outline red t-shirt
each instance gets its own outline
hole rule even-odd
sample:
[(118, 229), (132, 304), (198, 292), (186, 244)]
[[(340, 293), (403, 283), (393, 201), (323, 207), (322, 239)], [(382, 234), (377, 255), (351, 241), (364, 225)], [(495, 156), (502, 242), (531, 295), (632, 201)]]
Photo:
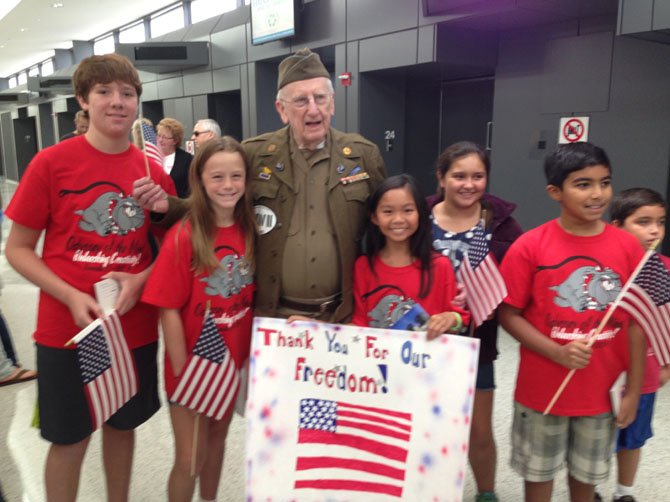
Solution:
[[(555, 219), (524, 234), (512, 245), (503, 261), (501, 270), (509, 292), (505, 302), (513, 307), (521, 309), (523, 317), (544, 335), (562, 345), (576, 339), (584, 339), (597, 328), (609, 306), (614, 300), (644, 253), (638, 242), (631, 234), (609, 225), (600, 234), (593, 236), (575, 236), (564, 231)], [(551, 411), (553, 415), (570, 416), (588, 416), (611, 411), (609, 390), (615, 379), (628, 365), (628, 344), (626, 332), (630, 317), (621, 309), (616, 309), (593, 346), (594, 351), (587, 367), (576, 372)], [(544, 411), (569, 370), (520, 345), (520, 360), (514, 400), (537, 411)]]
[[(218, 229), (215, 241), (215, 253), (222, 267), (212, 272), (194, 275), (191, 265), (193, 255), (190, 224), (176, 223), (166, 235), (157, 260), (145, 287), (141, 301), (163, 308), (179, 310), (185, 333), (187, 350), (191, 353), (201, 331), (208, 300), (216, 324), (238, 368), (242, 367), (249, 355), (255, 286), (253, 274), (244, 258), (245, 242), (243, 233), (238, 225)], [(165, 384), (168, 395), (172, 395), (178, 383), (166, 351), (165, 358)]]
[[(141, 209), (136, 200), (131, 196), (133, 181), (147, 175), (143, 154), (132, 145), (121, 154), (107, 154), (91, 147), (84, 134), (40, 151), (30, 163), (7, 209), (7, 216), (17, 223), (35, 230), (44, 230), (43, 262), (59, 277), (79, 290), (94, 296), (93, 286), (106, 273), (114, 271), (137, 273), (147, 268), (153, 261), (149, 240), (149, 214)], [(60, 348), (80, 330), (74, 323), (68, 307), (59, 300), (41, 291), (34, 340), (41, 345)], [(145, 345), (157, 339), (156, 310), (140, 303), (120, 318), (130, 349)], [(151, 163), (152, 179), (170, 193), (174, 194), (174, 184), (158, 165)]]
[(402, 317), (399, 313), (404, 311), (403, 307), (417, 303), (431, 316), (448, 311), (461, 313), (464, 325), (469, 322), (469, 314), (462, 309), (454, 307), (451, 303), (456, 294), (456, 282), (450, 261), (444, 256), (434, 255), (432, 260), (433, 280), (430, 290), (424, 299), (419, 297), (421, 272), (419, 260), (405, 267), (392, 267), (385, 264), (376, 256), (374, 263), (374, 272), (371, 270), (366, 256), (359, 257), (355, 263), (353, 284), (354, 302), (353, 325), (386, 328)]

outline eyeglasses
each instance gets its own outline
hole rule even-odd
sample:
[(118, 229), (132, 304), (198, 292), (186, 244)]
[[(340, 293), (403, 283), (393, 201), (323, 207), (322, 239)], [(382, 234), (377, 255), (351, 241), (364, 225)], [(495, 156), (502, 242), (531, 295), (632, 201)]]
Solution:
[(332, 94), (327, 93), (325, 94), (315, 94), (312, 96), (299, 96), (289, 100), (279, 99), (282, 101), (290, 104), (297, 109), (306, 108), (310, 103), (312, 99), (317, 106), (324, 106), (328, 104), (332, 98)]
[(198, 137), (199, 135), (211, 132), (212, 131), (193, 131), (192, 136)]
[(167, 140), (165, 141), (170, 141), (174, 139), (174, 137), (169, 137), (164, 135), (158, 134), (157, 137), (158, 139)]

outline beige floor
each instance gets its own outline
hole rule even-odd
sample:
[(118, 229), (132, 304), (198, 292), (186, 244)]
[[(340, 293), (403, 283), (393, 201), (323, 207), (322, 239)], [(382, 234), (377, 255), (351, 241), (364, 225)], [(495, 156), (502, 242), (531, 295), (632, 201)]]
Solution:
[[(45, 500), (42, 472), (48, 445), (30, 425), (35, 399), (36, 387), (34, 382), (0, 388), (0, 480), (7, 502), (40, 502)], [(131, 501), (166, 501), (165, 489), (167, 477), (172, 461), (172, 436), (167, 412), (164, 406), (158, 414), (138, 430), (131, 494)], [(508, 467), (511, 400), (517, 361), (516, 342), (507, 335), (502, 333), (500, 344), (501, 356), (496, 366), (498, 386), (494, 422), (498, 448), (498, 467), (497, 490), (501, 501), (517, 501), (522, 499), (522, 480)], [(645, 446), (636, 489), (639, 501), (670, 500), (665, 491), (670, 467), (670, 448), (667, 439), (670, 435), (670, 389), (664, 388), (659, 392), (654, 426), (657, 436)], [(8, 322), (21, 360), (25, 366), (33, 366), (34, 352), (31, 335), (35, 322), (37, 291), (9, 267), (3, 255), (0, 259), (0, 270), (5, 286), (0, 302), (0, 307)], [(244, 420), (235, 416), (227, 442), (227, 457), (218, 501), (244, 501)], [(97, 434), (90, 445), (82, 474), (78, 501), (93, 502), (104, 501), (104, 488), (100, 458), (100, 443)], [(561, 475), (557, 481), (553, 501), (568, 500), (565, 485), (565, 476)], [(464, 500), (472, 501), (475, 493), (472, 478), (469, 474), (465, 485)], [(9, 183), (0, 183), (0, 191), (6, 204), (15, 187)], [(613, 491), (614, 482), (612, 475), (609, 482), (600, 488), (608, 501)], [(8, 232), (10, 223), (6, 221), (3, 225), (4, 235)]]

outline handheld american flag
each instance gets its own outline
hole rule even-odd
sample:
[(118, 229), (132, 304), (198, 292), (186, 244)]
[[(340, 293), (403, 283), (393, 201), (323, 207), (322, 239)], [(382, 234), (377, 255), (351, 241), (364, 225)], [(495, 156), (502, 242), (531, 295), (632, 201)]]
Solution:
[(170, 400), (217, 420), (221, 420), (232, 404), (238, 392), (240, 382), (238, 370), (228, 348), (219, 332), (210, 311), (207, 311), (201, 332), (181, 376), (179, 383)]
[(656, 252), (646, 262), (626, 293), (621, 299), (620, 306), (634, 317), (646, 334), (650, 344), (661, 367), (670, 364), (670, 274)]
[(479, 222), (473, 230), (473, 236), (470, 242), (466, 256), (459, 270), (459, 279), (464, 285), (467, 297), (467, 303), (472, 315), (475, 327), (480, 326), (497, 307), (507, 295), (507, 291), (504, 280), (500, 273), (494, 256), (489, 252), (489, 248), (483, 225)]
[(141, 126), (142, 135), (145, 155), (155, 161), (162, 166), (163, 160), (163, 156), (157, 145), (157, 136), (152, 126), (142, 121)]
[(294, 489), (340, 490), (384, 494), (401, 498), (405, 479), (405, 469), (411, 432), (412, 414), (385, 409), (361, 406), (339, 401), (311, 399), (301, 399), (300, 404), (300, 414), (298, 428), (298, 455), (296, 461), (296, 473)]
[(134, 363), (124, 337), (118, 314), (114, 311), (109, 314), (107, 318), (95, 321), (90, 325), (92, 330), (77, 342), (77, 353), (83, 383), (89, 406), (90, 414), (94, 430), (101, 426), (119, 409), (137, 393), (137, 380)]

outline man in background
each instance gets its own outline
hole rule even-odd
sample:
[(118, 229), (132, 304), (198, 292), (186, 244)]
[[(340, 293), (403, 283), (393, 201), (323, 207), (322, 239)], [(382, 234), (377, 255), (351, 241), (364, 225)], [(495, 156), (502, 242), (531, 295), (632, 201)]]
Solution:
[(78, 136), (84, 134), (88, 131), (89, 125), (89, 118), (86, 112), (80, 109), (75, 115), (74, 122), (75, 126), (75, 130), (62, 136), (59, 141), (61, 141)]
[(197, 121), (193, 129), (191, 140), (194, 142), (196, 151), (205, 141), (215, 138), (221, 137), (221, 130), (219, 125), (214, 119), (202, 119)]

